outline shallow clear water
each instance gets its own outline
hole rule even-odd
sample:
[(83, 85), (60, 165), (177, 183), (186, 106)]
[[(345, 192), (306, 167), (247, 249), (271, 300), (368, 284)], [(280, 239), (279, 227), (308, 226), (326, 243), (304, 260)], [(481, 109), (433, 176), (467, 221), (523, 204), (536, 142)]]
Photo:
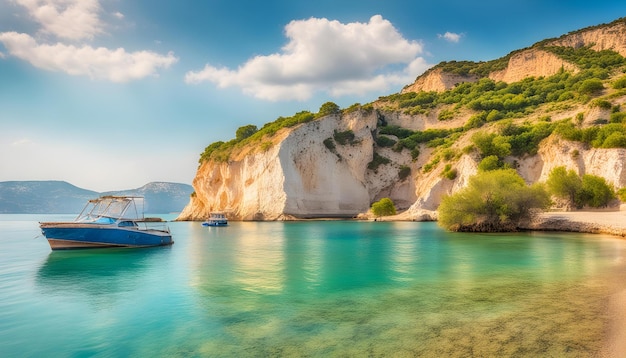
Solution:
[(63, 219), (58, 216), (0, 215), (0, 356), (124, 357), (129, 356), (367, 356), (593, 356), (601, 350), (608, 332), (608, 296), (624, 288), (626, 241), (605, 236), (555, 233), (481, 234), (447, 233), (432, 223), (347, 222), (341, 221), (242, 223), (233, 221), (229, 227), (202, 227), (199, 223), (169, 222), (175, 241), (174, 246), (148, 249), (108, 249), (53, 252), (38, 231), (37, 221)]

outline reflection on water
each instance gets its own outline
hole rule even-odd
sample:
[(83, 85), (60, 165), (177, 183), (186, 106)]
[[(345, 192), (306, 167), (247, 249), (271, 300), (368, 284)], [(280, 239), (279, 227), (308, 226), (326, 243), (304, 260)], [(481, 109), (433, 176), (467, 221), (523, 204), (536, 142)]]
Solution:
[(1, 238), (6, 251), (0, 253), (0, 356), (441, 356), (452, 357), (489, 356), (598, 356), (609, 330), (608, 298), (626, 286), (626, 241), (594, 236), (555, 233), (465, 234), (443, 232), (434, 223), (330, 222), (232, 222), (229, 227), (203, 227), (198, 223), (173, 222), (170, 226), (176, 242), (172, 247), (136, 250), (116, 249), (51, 252), (44, 239), (35, 242), (29, 225), (3, 223), (16, 236)]
[(168, 249), (158, 247), (135, 250), (111, 248), (90, 250), (55, 251), (50, 253), (45, 261), (38, 270), (35, 282), (43, 294), (59, 294), (64, 295), (75, 294), (84, 298), (93, 303), (104, 302), (111, 304), (115, 304), (115, 296), (135, 289), (138, 283), (144, 279), (143, 275), (155, 264), (151, 260), (159, 260)]

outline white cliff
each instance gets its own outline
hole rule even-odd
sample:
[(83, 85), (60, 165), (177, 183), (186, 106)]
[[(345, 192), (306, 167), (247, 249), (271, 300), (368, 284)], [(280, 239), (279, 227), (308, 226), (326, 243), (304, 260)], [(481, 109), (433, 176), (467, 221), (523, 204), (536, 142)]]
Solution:
[[(413, 182), (409, 180), (398, 180), (399, 165), (411, 162), (408, 153), (396, 153), (389, 150), (384, 154), (392, 158), (392, 163), (380, 166), (375, 171), (367, 168), (373, 158), (374, 144), (373, 132), (376, 128), (378, 119), (375, 111), (356, 111), (343, 116), (333, 115), (289, 129), (283, 129), (274, 139), (274, 145), (266, 151), (240, 153), (224, 163), (209, 161), (202, 163), (193, 182), (195, 193), (189, 204), (181, 214), (178, 220), (202, 220), (212, 211), (226, 211), (232, 220), (278, 220), (294, 218), (333, 217), (352, 217), (369, 209), (371, 202), (384, 196), (389, 197), (400, 206), (408, 207), (415, 199)], [(355, 135), (353, 139), (342, 145), (333, 139), (335, 133), (350, 131)], [(335, 144), (332, 150), (323, 142), (330, 139)]]

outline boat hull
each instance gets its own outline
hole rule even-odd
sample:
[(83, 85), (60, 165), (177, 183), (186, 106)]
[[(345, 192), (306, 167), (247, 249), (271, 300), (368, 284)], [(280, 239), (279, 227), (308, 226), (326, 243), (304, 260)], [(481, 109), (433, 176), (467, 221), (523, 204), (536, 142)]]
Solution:
[(203, 221), (202, 226), (225, 226), (229, 225), (227, 223), (219, 222), (204, 222)]
[(42, 223), (41, 228), (42, 232), (46, 238), (52, 250), (116, 247), (142, 247), (163, 246), (173, 244), (172, 235), (167, 231), (148, 229), (139, 229), (135, 227), (124, 228), (113, 225), (77, 224)]

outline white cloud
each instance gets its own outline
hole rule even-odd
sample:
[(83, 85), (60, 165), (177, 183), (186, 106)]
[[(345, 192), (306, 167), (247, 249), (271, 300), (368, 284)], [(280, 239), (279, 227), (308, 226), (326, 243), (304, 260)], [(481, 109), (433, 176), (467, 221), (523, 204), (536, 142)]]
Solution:
[(95, 48), (86, 45), (80, 46), (68, 45), (60, 43), (51, 45), (38, 43), (30, 35), (13, 32), (0, 33), (0, 40), (11, 55), (27, 61), (37, 68), (54, 71), (61, 71), (73, 75), (86, 75), (94, 79), (104, 79), (116, 82), (124, 82), (156, 74), (157, 68), (167, 68), (178, 60), (173, 54), (169, 53), (165, 56), (149, 51), (126, 52), (123, 48), (112, 50), (103, 47)]
[[(422, 45), (415, 41), (405, 40), (390, 22), (375, 14), (367, 23), (350, 23), (346, 24), (326, 19), (311, 18), (307, 20), (292, 21), (284, 29), (289, 42), (283, 47), (281, 52), (265, 56), (256, 56), (235, 70), (227, 68), (217, 68), (208, 64), (201, 71), (189, 71), (184, 78), (187, 83), (212, 82), (222, 87), (239, 86), (245, 93), (267, 100), (306, 100), (316, 92), (325, 91), (333, 95), (361, 94), (374, 90), (386, 90), (392, 85), (402, 85), (412, 82), (417, 75), (429, 67), (422, 58), (416, 56), (422, 53)], [(404, 68), (392, 69), (399, 66)]]
[(95, 36), (103, 32), (103, 25), (98, 15), (101, 9), (100, 5), (98, 0), (16, 0), (16, 2), (26, 8), (30, 16), (42, 26), (42, 32), (55, 35), (60, 38), (71, 40), (91, 39)]
[(123, 14), (119, 12), (115, 12), (113, 15), (117, 18), (121, 20), (122, 19), (124, 19), (124, 15)]
[(459, 34), (450, 32), (446, 32), (446, 33), (442, 35), (440, 33), (437, 37), (442, 38), (450, 42), (457, 43), (459, 42), (461, 37), (462, 37), (462, 34)]

